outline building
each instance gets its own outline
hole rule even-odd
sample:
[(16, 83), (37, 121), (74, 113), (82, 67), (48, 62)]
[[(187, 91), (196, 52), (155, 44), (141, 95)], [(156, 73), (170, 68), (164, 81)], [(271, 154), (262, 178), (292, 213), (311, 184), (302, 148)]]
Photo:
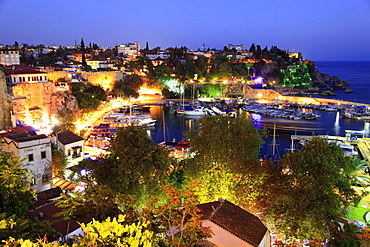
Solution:
[(201, 211), (203, 223), (201, 224), (205, 227), (210, 227), (214, 234), (212, 237), (207, 239), (208, 246), (247, 247), (270, 247), (271, 243), (270, 234), (267, 228), (261, 221), (259, 218), (228, 201), (220, 198), (218, 201), (197, 205)]
[(48, 81), (48, 77), (46, 72), (41, 72), (40, 70), (33, 67), (22, 64), (18, 65), (15, 65), (5, 66), (5, 70), (6, 80), (7, 85), (13, 85), (19, 83), (33, 83), (46, 82)]
[(146, 52), (145, 54), (149, 59), (153, 60), (158, 58), (161, 59), (166, 59), (170, 58), (171, 53), (162, 51), (157, 51), (159, 52)]
[[(65, 131), (57, 134), (57, 147), (64, 152), (65, 156), (66, 155), (69, 162), (68, 166), (65, 168), (69, 168), (79, 164), (78, 163), (84, 159), (84, 144), (85, 140), (81, 137), (77, 135), (70, 131)], [(65, 174), (68, 176), (70, 174)], [(68, 169), (67, 172), (68, 173)]]
[(19, 51), (15, 50), (2, 49), (4, 50), (0, 50), (0, 64), (5, 66), (14, 65), (19, 65), (20, 63), (20, 58)]
[(22, 167), (28, 170), (31, 178), (31, 188), (38, 191), (43, 191), (51, 188), (52, 168), (51, 163), (52, 159), (51, 148), (51, 141), (45, 134), (38, 135), (32, 127), (16, 127), (14, 128), (0, 131), (0, 136), (3, 142), (0, 147), (3, 150), (11, 153), (22, 160), (23, 165)]
[(140, 49), (140, 43), (138, 42), (136, 43), (134, 43), (122, 44), (117, 47), (118, 53), (121, 54), (130, 56), (134, 56), (134, 57), (139, 55)]
[(234, 50), (239, 51), (243, 51), (245, 50), (245, 46), (244, 44), (236, 45), (228, 44), (228, 50), (236, 49)]
[(105, 70), (114, 66), (110, 59), (104, 59), (97, 58), (93, 59), (86, 59), (86, 61), (87, 65), (91, 67), (92, 70)]

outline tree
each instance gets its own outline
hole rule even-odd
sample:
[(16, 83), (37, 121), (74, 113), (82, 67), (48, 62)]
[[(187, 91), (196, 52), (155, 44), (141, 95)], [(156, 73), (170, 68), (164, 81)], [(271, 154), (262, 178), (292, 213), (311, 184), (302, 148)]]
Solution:
[(166, 193), (166, 200), (155, 206), (155, 205), (158, 200), (152, 199), (154, 203), (153, 205), (149, 205), (149, 211), (152, 212), (151, 216), (153, 216), (147, 220), (157, 225), (160, 235), (165, 236), (164, 239), (165, 246), (176, 246), (180, 247), (185, 246), (195, 246), (213, 234), (210, 227), (203, 227), (201, 218), (200, 211), (197, 207), (199, 203), (196, 196), (195, 197), (194, 189), (197, 185), (196, 183), (192, 183), (190, 187), (185, 190), (180, 190), (176, 188), (172, 188), (169, 184), (164, 187)]
[(125, 195), (130, 195), (141, 203), (152, 195), (157, 194), (159, 190), (165, 182), (169, 165), (169, 161), (167, 153), (163, 148), (153, 144), (149, 138), (145, 130), (141, 129), (135, 129), (133, 126), (128, 128), (119, 130), (109, 149), (110, 155), (103, 158), (100, 162), (96, 162), (96, 166), (93, 175), (97, 180), (98, 183), (109, 186), (112, 190)]
[(271, 223), (280, 231), (287, 236), (302, 239), (311, 239), (322, 240), (326, 238), (330, 238), (331, 232), (338, 217), (343, 215), (346, 207), (354, 196), (354, 192), (351, 186), (351, 174), (356, 168), (355, 163), (351, 161), (351, 157), (346, 157), (340, 147), (332, 143), (329, 144), (324, 138), (314, 137), (312, 141), (303, 148), (293, 153), (286, 154), (271, 170), (269, 184), (264, 187), (267, 189), (266, 195), (263, 199), (267, 201), (266, 208), (265, 217), (271, 219)]
[(51, 151), (52, 149), (52, 171), (54, 176), (63, 177), (64, 175), (65, 170), (69, 162), (67, 157), (62, 150), (60, 150), (57, 146), (53, 145)]
[(60, 208), (62, 208), (62, 211), (53, 215), (56, 217), (60, 217), (59, 221), (60, 220), (64, 220), (67, 221), (67, 230), (66, 228), (67, 236), (70, 232), (70, 226), (71, 220), (73, 220), (77, 218), (76, 212), (78, 208), (81, 204), (80, 202), (76, 200), (72, 197), (65, 194), (61, 194), (61, 199), (59, 199), (55, 205)]
[(6, 213), (6, 217), (13, 215), (22, 218), (28, 218), (28, 213), (27, 211), (35, 198), (35, 192), (30, 189), (31, 180), (28, 174), (28, 170), (21, 167), (23, 165), (18, 157), (13, 156), (13, 155), (2, 150), (0, 150), (0, 213)]
[[(192, 180), (204, 181), (197, 192), (197, 195), (201, 196), (201, 202), (207, 202), (217, 197), (228, 198), (228, 200), (236, 202), (239, 205), (245, 205), (247, 196), (251, 198), (255, 196), (251, 189), (251, 185), (260, 182), (260, 177), (259, 168), (260, 164), (258, 159), (259, 151), (263, 142), (261, 132), (255, 128), (251, 120), (244, 114), (236, 118), (231, 118), (227, 116), (216, 115), (211, 117), (209, 116), (204, 117), (199, 120), (199, 128), (185, 133), (186, 138), (189, 140), (192, 151), (196, 156), (190, 160), (184, 168), (185, 176)], [(240, 194), (241, 190), (244, 193)]]
[(61, 244), (57, 242), (49, 243), (43, 239), (39, 239), (35, 242), (28, 239), (21, 239), (15, 240), (14, 238), (10, 238), (4, 242), (6, 246), (19, 246), (42, 247), (56, 247), (61, 246), (65, 247), (70, 246), (76, 247), (93, 246), (141, 246), (146, 247), (157, 246), (158, 241), (153, 232), (147, 229), (149, 222), (142, 222), (131, 224), (124, 224), (125, 220), (125, 215), (119, 215), (118, 217), (112, 218), (108, 218), (101, 222), (94, 220), (87, 224), (81, 223), (81, 228), (84, 233), (84, 236), (73, 236), (72, 239), (75, 240), (71, 245)]

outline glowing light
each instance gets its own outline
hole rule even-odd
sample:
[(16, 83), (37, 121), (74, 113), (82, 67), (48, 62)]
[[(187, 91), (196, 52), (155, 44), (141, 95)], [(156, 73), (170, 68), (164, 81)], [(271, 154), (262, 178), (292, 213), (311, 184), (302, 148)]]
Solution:
[(256, 77), (258, 78), (254, 78), (253, 81), (258, 84), (261, 84), (262, 83), (264, 79), (261, 77)]
[(184, 91), (183, 87), (182, 86), (177, 79), (172, 79), (164, 81), (165, 84), (169, 91), (173, 92), (174, 93), (182, 94)]
[(154, 88), (140, 87), (139, 91), (138, 89), (139, 94), (162, 94), (161, 90), (158, 88)]

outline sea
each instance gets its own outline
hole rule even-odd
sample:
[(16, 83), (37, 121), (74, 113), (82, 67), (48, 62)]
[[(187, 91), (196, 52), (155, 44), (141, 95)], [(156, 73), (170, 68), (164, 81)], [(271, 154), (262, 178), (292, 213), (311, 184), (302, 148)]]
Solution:
[[(296, 142), (292, 147), (291, 135), (319, 135), (340, 136), (345, 137), (345, 130), (356, 130), (365, 131), (365, 137), (370, 137), (370, 126), (369, 121), (348, 119), (341, 118), (339, 112), (325, 112), (317, 110), (312, 110), (313, 112), (322, 115), (319, 119), (311, 121), (305, 120), (293, 120), (296, 121), (301, 121), (301, 124), (310, 124), (315, 130), (310, 132), (297, 129), (294, 131), (288, 131), (270, 130), (270, 132), (264, 139), (265, 142), (260, 151), (261, 157), (269, 156), (273, 154), (282, 156), (288, 150), (294, 148), (299, 148)], [(343, 90), (334, 90), (336, 96), (329, 96), (324, 98), (338, 99), (355, 102), (370, 104), (370, 61), (315, 61), (316, 66), (319, 71), (326, 74), (339, 77), (341, 79), (349, 82), (348, 88), (353, 89), (354, 93), (344, 93)], [(155, 129), (151, 131), (151, 137), (154, 143), (159, 143), (165, 141), (186, 141), (182, 132), (197, 128), (197, 122), (200, 117), (184, 116), (177, 115), (169, 112), (169, 109), (163, 106), (152, 106), (150, 110), (153, 118), (157, 120)], [(258, 121), (276, 121), (281, 123), (282, 119), (263, 116), (257, 116)], [(321, 96), (312, 96), (316, 98)]]

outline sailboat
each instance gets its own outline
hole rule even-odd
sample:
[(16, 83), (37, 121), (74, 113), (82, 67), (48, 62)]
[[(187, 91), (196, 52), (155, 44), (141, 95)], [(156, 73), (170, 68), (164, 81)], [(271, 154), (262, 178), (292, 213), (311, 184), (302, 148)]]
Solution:
[(269, 159), (276, 160), (276, 161), (280, 158), (278, 146), (279, 144), (276, 143), (276, 123), (274, 123), (273, 135), (271, 136), (273, 137), (272, 144), (268, 144), (271, 145), (272, 145), (272, 154), (267, 155), (267, 159)]

